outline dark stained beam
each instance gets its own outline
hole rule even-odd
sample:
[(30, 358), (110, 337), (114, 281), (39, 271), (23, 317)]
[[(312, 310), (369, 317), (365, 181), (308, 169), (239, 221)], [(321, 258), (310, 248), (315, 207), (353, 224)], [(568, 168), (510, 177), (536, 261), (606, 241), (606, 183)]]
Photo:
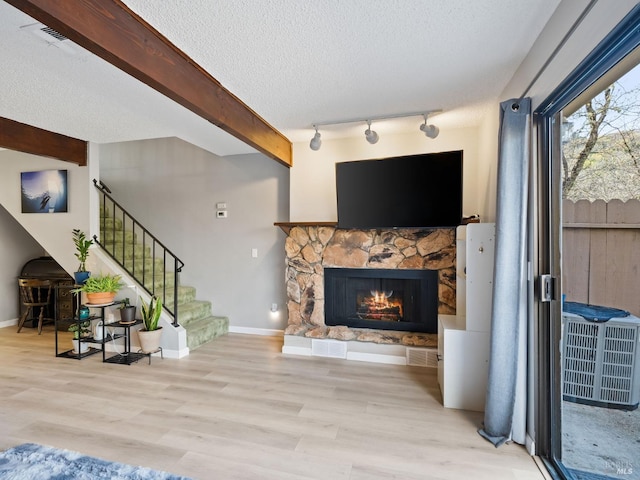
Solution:
[(76, 139), (4, 118), (0, 117), (0, 146), (9, 149), (31, 154), (49, 157), (73, 163), (83, 167), (87, 165), (87, 141)]
[(224, 87), (214, 78), (162, 35), (119, 0), (5, 0), (5, 1), (146, 84), (266, 155), (288, 166), (292, 166), (292, 151), (291, 142)]

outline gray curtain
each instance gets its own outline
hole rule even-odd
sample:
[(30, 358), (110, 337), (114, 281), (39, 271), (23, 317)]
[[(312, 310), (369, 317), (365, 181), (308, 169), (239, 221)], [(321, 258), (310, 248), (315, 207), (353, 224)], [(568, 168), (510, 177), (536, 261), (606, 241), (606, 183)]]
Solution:
[(524, 444), (526, 433), (526, 357), (527, 317), (527, 211), (531, 121), (531, 102), (529, 98), (501, 102), (499, 142), (494, 280), (489, 369), (484, 425), (479, 433), (497, 446), (509, 441)]

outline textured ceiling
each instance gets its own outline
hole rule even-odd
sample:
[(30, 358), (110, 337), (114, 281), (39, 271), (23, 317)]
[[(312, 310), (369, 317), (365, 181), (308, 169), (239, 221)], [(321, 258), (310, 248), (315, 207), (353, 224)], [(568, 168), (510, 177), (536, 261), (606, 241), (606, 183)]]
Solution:
[[(443, 108), (437, 119), (440, 128), (473, 126), (479, 122), (488, 105), (493, 105), (561, 0), (319, 0), (313, 1), (299, 0), (123, 0), (126, 4), (209, 72), (230, 91), (292, 141), (308, 141), (312, 135), (311, 124)], [(176, 136), (221, 155), (249, 152), (254, 150), (110, 65), (76, 46), (73, 54), (48, 43), (22, 27), (35, 21), (4, 2), (0, 2), (1, 116), (98, 143)], [(323, 138), (353, 135), (356, 130), (348, 125), (323, 129)], [(385, 129), (404, 128), (407, 121), (386, 122)]]

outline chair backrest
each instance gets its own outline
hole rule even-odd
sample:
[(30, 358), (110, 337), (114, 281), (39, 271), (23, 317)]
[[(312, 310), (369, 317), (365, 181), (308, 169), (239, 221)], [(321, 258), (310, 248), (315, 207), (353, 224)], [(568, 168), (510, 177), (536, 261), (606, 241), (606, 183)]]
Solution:
[(23, 305), (45, 305), (49, 303), (51, 299), (52, 283), (50, 280), (36, 279), (27, 279), (19, 278), (18, 282), (20, 289), (20, 294)]

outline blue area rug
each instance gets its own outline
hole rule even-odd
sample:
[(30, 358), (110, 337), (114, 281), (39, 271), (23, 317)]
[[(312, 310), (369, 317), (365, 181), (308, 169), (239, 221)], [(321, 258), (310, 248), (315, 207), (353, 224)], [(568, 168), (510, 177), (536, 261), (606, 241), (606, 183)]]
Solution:
[(0, 479), (5, 480), (93, 480), (98, 479), (121, 480), (191, 480), (186, 477), (173, 475), (165, 472), (108, 461), (67, 450), (62, 450), (36, 444), (26, 443), (0, 453)]

